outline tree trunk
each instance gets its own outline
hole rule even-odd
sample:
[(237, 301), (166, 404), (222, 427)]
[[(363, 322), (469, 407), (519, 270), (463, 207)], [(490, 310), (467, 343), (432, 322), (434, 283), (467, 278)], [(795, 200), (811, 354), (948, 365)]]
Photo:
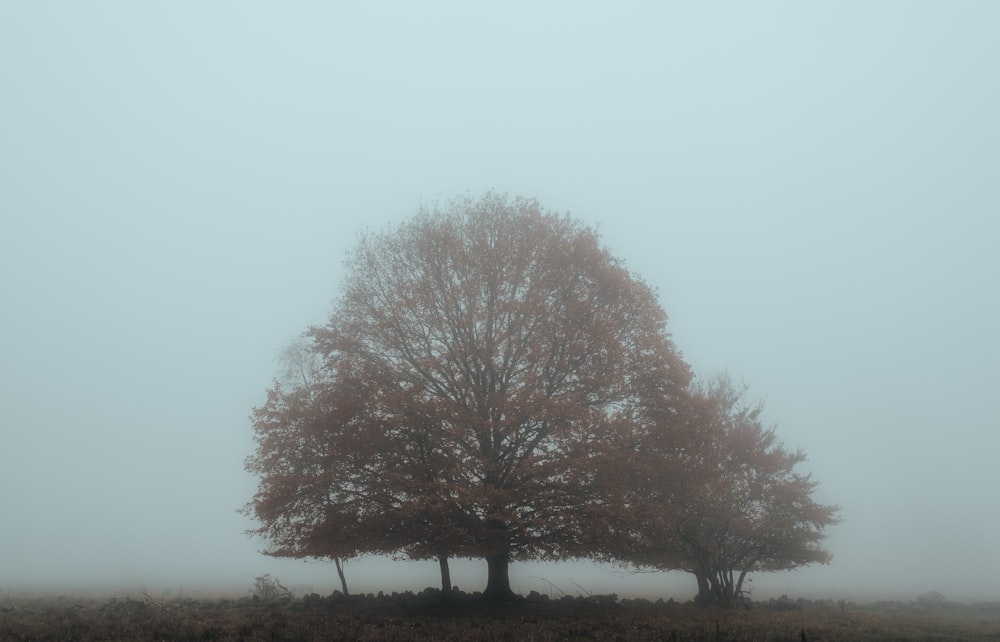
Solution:
[(344, 595), (348, 597), (349, 593), (345, 575), (343, 569), (342, 563), (339, 557), (334, 557), (335, 566), (340, 580)]
[(452, 594), (452, 588), (449, 564), (448, 555), (440, 555), (438, 558), (441, 575), (442, 593), (443, 599), (448, 599)]
[(488, 582), (483, 594), (484, 599), (493, 602), (511, 601), (515, 596), (510, 587), (509, 572), (510, 555), (508, 551), (504, 551), (486, 559), (488, 566)]
[(735, 586), (736, 602), (746, 608), (750, 608), (749, 598), (745, 596), (742, 587), (747, 574), (750, 568), (746, 568), (741, 571)]
[(704, 606), (710, 605), (715, 603), (715, 598), (707, 574), (700, 570), (692, 570), (691, 573), (695, 575), (698, 586), (698, 593), (694, 600), (696, 604)]
[(717, 568), (708, 574), (708, 580), (711, 589), (710, 594), (711, 604), (722, 608), (729, 609), (735, 608), (739, 601), (739, 592), (731, 569), (721, 569)]
[(719, 582), (720, 604), (725, 608), (733, 608), (735, 605), (735, 589), (734, 585), (733, 574), (731, 570), (727, 569), (718, 572)]
[(711, 606), (725, 608), (733, 608), (740, 604), (744, 603), (741, 590), (746, 572), (740, 574), (738, 581), (734, 581), (733, 572), (725, 569), (714, 569), (708, 572), (701, 566), (687, 571), (695, 575), (698, 585), (698, 594), (693, 601), (700, 606)]

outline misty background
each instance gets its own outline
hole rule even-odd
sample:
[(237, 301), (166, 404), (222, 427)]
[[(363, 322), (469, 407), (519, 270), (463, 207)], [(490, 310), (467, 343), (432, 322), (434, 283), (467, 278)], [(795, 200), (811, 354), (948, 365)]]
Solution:
[[(725, 369), (767, 402), (765, 416), (788, 446), (805, 448), (821, 502), (840, 504), (844, 522), (828, 530), (832, 565), (753, 577), (754, 595), (909, 598), (934, 589), (953, 599), (1000, 599), (1000, 465), (998, 243), (1000, 236), (1000, 4), (984, 2), (532, 3), (193, 2), (147, 3), (0, 2), (0, 591), (131, 587), (245, 592), (255, 577), (269, 572), (287, 585), (328, 593), (339, 584), (331, 563), (268, 559), (243, 532), (254, 524), (237, 512), (257, 488), (242, 462), (253, 448), (249, 414), (280, 370), (280, 351), (310, 325), (324, 324), (358, 230), (401, 222), (423, 204), (491, 189), (528, 196), (598, 227), (611, 251), (659, 291), (676, 345), (703, 377)], [(687, 598), (697, 592), (693, 577), (683, 573), (626, 576), (614, 568), (572, 563), (511, 565), (512, 588)], [(352, 591), (419, 589), (437, 584), (437, 565), (366, 558), (345, 566)], [(485, 587), (485, 562), (455, 564), (453, 582), (469, 592)]]

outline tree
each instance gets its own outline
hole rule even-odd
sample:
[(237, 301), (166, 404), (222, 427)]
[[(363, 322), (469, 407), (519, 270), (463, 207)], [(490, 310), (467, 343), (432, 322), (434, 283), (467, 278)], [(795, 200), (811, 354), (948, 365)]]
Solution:
[(744, 580), (750, 572), (784, 570), (815, 563), (828, 563), (831, 555), (821, 547), (825, 528), (837, 522), (837, 507), (817, 503), (812, 497), (816, 484), (809, 475), (797, 473), (794, 468), (806, 459), (803, 451), (787, 451), (776, 437), (775, 429), (762, 427), (760, 416), (764, 405), (744, 404), (745, 388), (738, 388), (725, 376), (719, 376), (706, 386), (693, 389), (694, 413), (692, 420), (699, 428), (685, 433), (692, 441), (661, 459), (662, 473), (647, 498), (641, 543), (633, 553), (633, 559), (664, 569), (682, 569), (695, 575), (699, 586), (698, 602), (733, 607), (742, 601)]
[[(321, 455), (328, 451), (321, 442), (324, 433), (322, 429), (309, 440), (287, 441), (291, 431), (284, 431), (281, 421), (290, 422), (300, 429), (296, 434), (302, 438), (307, 432), (304, 428), (322, 414), (320, 408), (327, 399), (324, 388), (327, 384), (322, 360), (306, 341), (298, 340), (288, 345), (281, 354), (282, 372), (265, 406), (255, 411), (258, 443), (265, 448), (258, 450), (258, 457), (247, 459), (247, 470), (258, 473), (280, 467), (288, 478), (293, 471), (303, 479), (326, 464)], [(288, 487), (263, 484), (255, 500), (243, 508), (246, 514), (268, 515), (273, 521), (268, 529), (255, 530), (250, 533), (269, 536), (278, 546), (263, 551), (268, 555), (299, 557), (307, 555), (306, 550), (313, 550), (316, 557), (327, 557), (333, 560), (344, 595), (350, 595), (343, 566), (345, 556), (354, 556), (355, 550), (322, 552), (302, 547), (303, 541), (297, 536), (285, 512), (273, 513), (291, 508), (299, 514), (311, 504), (308, 510), (323, 511), (325, 488), (313, 486), (302, 486), (292, 503), (287, 501), (292, 498), (282, 494)], [(275, 493), (286, 501), (274, 500)]]
[(511, 597), (508, 570), (511, 559), (581, 557), (603, 555), (611, 525), (626, 512), (615, 469), (637, 445), (644, 430), (668, 429), (663, 420), (690, 380), (688, 368), (673, 349), (655, 293), (604, 249), (594, 231), (566, 216), (544, 212), (536, 201), (489, 193), (479, 200), (458, 199), (445, 208), (422, 209), (415, 218), (391, 230), (362, 236), (347, 263), (348, 276), (327, 326), (312, 329), (313, 349), (323, 357), (324, 383), (317, 398), (308, 401), (276, 385), (254, 417), (258, 448), (247, 467), (261, 478), (258, 494), (250, 506), (263, 525), (257, 530), (285, 554), (350, 556), (363, 552), (386, 552), (418, 559), (479, 556), (487, 561), (486, 598)]

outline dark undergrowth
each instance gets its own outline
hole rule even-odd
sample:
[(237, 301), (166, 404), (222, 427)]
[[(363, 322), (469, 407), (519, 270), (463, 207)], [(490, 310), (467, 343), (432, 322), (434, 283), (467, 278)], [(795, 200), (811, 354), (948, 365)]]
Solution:
[(896, 640), (1000, 640), (1000, 604), (938, 604), (887, 602), (861, 606), (842, 602), (779, 599), (757, 604), (752, 609), (721, 610), (661, 601), (619, 600), (614, 596), (566, 597), (554, 600), (536, 593), (505, 604), (485, 604), (478, 596), (459, 593), (444, 603), (439, 592), (429, 589), (421, 593), (384, 594), (353, 597), (308, 595), (298, 599), (267, 601), (244, 598), (236, 600), (155, 599), (147, 595), (94, 600), (68, 598), (0, 597), (0, 640), (43, 641), (189, 640), (193, 641), (364, 640), (512, 640), (541, 641), (574, 639), (634, 641), (649, 640), (707, 641)]

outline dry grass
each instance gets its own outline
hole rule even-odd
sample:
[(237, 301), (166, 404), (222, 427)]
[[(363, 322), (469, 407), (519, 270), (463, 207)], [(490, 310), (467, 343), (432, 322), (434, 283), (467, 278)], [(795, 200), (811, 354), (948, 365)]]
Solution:
[(669, 603), (582, 598), (555, 600), (526, 600), (511, 605), (487, 606), (465, 595), (455, 604), (441, 605), (433, 593), (349, 599), (317, 596), (290, 602), (265, 604), (248, 600), (226, 601), (173, 600), (165, 603), (146, 597), (91, 601), (68, 599), (5, 599), (0, 602), (0, 640), (36, 641), (143, 640), (255, 641), (260, 640), (508, 640), (542, 641), (576, 639), (634, 641), (654, 640), (757, 641), (801, 641), (803, 631), (808, 641), (857, 640), (1000, 640), (1000, 605), (952, 605), (931, 609), (910, 603), (883, 604), (842, 609), (828, 602), (802, 604), (774, 603), (750, 610), (722, 611)]

